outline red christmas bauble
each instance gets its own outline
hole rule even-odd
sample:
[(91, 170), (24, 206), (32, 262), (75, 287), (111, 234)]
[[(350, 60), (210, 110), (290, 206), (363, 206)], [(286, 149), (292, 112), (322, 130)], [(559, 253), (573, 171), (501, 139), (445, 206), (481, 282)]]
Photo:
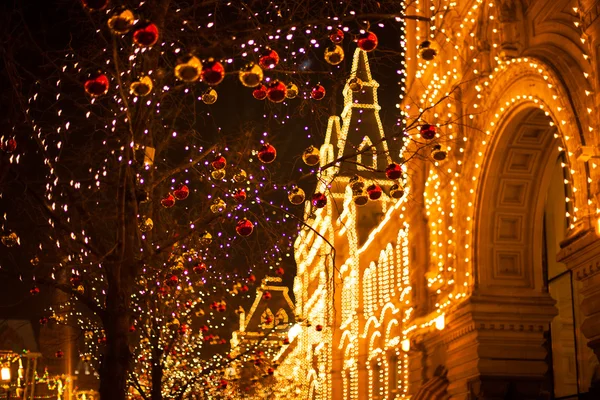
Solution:
[(104, 9), (108, 6), (109, 2), (109, 0), (81, 0), (83, 6), (88, 9), (94, 11), (100, 11)]
[(30, 290), (30, 294), (35, 295), (39, 294), (40, 293), (40, 289), (36, 286), (33, 286)]
[(242, 189), (237, 189), (234, 193), (233, 197), (235, 201), (240, 202), (240, 203), (245, 201), (247, 197), (246, 192)]
[(159, 294), (164, 296), (168, 294), (169, 293), (169, 289), (165, 286), (160, 286), (158, 290), (158, 292)]
[(226, 166), (226, 158), (221, 155), (219, 155), (215, 157), (211, 163), (211, 167), (216, 170), (220, 170), (225, 168)]
[(41, 319), (40, 317), (39, 323), (42, 325), (46, 325), (48, 322), (48, 318), (46, 317), (42, 317)]
[(252, 93), (254, 98), (258, 100), (264, 100), (267, 96), (267, 89), (265, 85), (261, 85), (254, 89)]
[(362, 34), (358, 37), (357, 43), (359, 48), (367, 52), (373, 51), (377, 46), (378, 44), (378, 39), (376, 35), (372, 32), (366, 32)]
[(178, 200), (185, 200), (189, 195), (189, 188), (184, 184), (179, 184), (172, 193), (174, 197)]
[(256, 278), (255, 275), (251, 274), (248, 278), (248, 280), (247, 278), (248, 282), (252, 283), (256, 282)]
[(177, 276), (176, 275), (172, 275), (170, 276), (169, 276), (166, 282), (167, 285), (172, 286), (172, 287), (177, 285), (179, 282), (179, 280)]
[(86, 92), (93, 97), (97, 97), (105, 94), (108, 92), (109, 84), (109, 80), (106, 75), (101, 73), (97, 73), (92, 76), (85, 82), (84, 87)]
[(325, 89), (322, 85), (318, 84), (311, 90), (311, 98), (315, 100), (321, 100), (325, 97), (326, 91)]
[(277, 273), (275, 274), (282, 276), (280, 275), (284, 275), (285, 272), (283, 268), (282, 267), (278, 267), (280, 268), (277, 268), (275, 272)]
[(278, 53), (274, 50), (270, 49), (267, 49), (262, 52), (260, 59), (259, 57), (259, 65), (264, 69), (271, 69), (275, 67), (279, 62), (279, 57)]
[(316, 325), (315, 328), (315, 330), (319, 332), (323, 330), (323, 326), (321, 325)]
[(402, 170), (400, 165), (395, 163), (390, 163), (386, 168), (385, 172), (388, 179), (393, 179), (391, 180), (399, 179), (402, 175)]
[(246, 285), (242, 285), (239, 290), (242, 292), (247, 292), (249, 289), (250, 288)]
[(204, 63), (202, 68), (201, 75), (202, 81), (212, 86), (217, 85), (222, 82), (225, 76), (225, 70), (223, 65), (218, 61), (212, 60), (214, 59), (210, 59)]
[(434, 138), (436, 134), (436, 127), (433, 125), (425, 124), (421, 126), (420, 133), (421, 137), (427, 140), (430, 140)]
[(220, 386), (222, 388), (226, 388), (228, 384), (228, 381), (223, 379), (221, 380), (220, 381), (219, 387)]
[(129, 328), (129, 332), (132, 333), (136, 331), (136, 329), (135, 325), (131, 325)]
[(274, 369), (272, 368), (268, 368), (267, 372), (269, 376), (270, 375), (273, 375), (274, 373)]
[(272, 294), (268, 291), (265, 291), (262, 296), (262, 297), (264, 300), (268, 300), (272, 298)]
[(165, 208), (170, 208), (174, 206), (176, 201), (175, 197), (171, 194), (170, 194), (161, 200), (161, 205)]
[(159, 31), (157, 26), (153, 23), (149, 23), (135, 30), (133, 36), (134, 43), (141, 47), (149, 47), (154, 45), (158, 41), (159, 35)]
[(64, 352), (62, 350), (58, 350), (57, 352), (56, 350), (55, 357), (58, 358), (62, 358), (64, 356)]
[(206, 271), (207, 270), (207, 266), (205, 262), (201, 261), (199, 261), (194, 265), (193, 270), (196, 273), (202, 273)]
[(275, 148), (271, 145), (267, 143), (268, 144), (264, 144), (258, 152), (258, 157), (260, 161), (267, 164), (273, 162), (276, 158), (277, 153)]
[(327, 204), (327, 198), (325, 194), (318, 192), (317, 192), (313, 194), (312, 199), (312, 205), (317, 208), (322, 208), (326, 206)]
[(204, 325), (199, 329), (203, 332), (208, 332), (209, 328), (205, 325)]
[(286, 91), (287, 93), (286, 85), (279, 81), (275, 80), (268, 85), (267, 92), (267, 96), (269, 100), (273, 102), (278, 103), (282, 102), (286, 97)]
[(15, 151), (17, 147), (17, 142), (15, 138), (9, 138), (4, 144), (0, 143), (0, 149), (1, 149), (8, 153), (11, 153)]
[(77, 286), (81, 284), (82, 280), (81, 276), (77, 275), (73, 275), (72, 277), (71, 275), (70, 281), (73, 286)]
[(337, 29), (336, 32), (333, 33), (329, 35), (329, 38), (333, 43), (338, 44), (342, 42), (344, 38), (344, 33), (341, 29)]
[(371, 200), (378, 200), (382, 195), (382, 189), (379, 185), (375, 184), (371, 184), (373, 185), (368, 186), (366, 190), (369, 198)]
[(220, 312), (225, 312), (226, 310), (226, 305), (224, 304), (220, 304), (219, 306), (218, 304), (217, 311)]
[(254, 224), (249, 220), (245, 218), (241, 220), (236, 224), (236, 231), (240, 236), (244, 236), (244, 237), (248, 236), (252, 233), (254, 228)]
[(289, 338), (285, 338), (283, 341), (284, 346), (285, 345), (288, 345), (290, 342)]

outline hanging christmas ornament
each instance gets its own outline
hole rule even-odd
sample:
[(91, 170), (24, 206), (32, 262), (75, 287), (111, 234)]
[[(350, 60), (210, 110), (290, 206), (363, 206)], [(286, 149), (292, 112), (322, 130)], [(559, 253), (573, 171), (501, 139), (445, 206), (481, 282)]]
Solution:
[(109, 86), (109, 81), (108, 77), (104, 74), (98, 72), (91, 75), (89, 79), (85, 82), (84, 87), (86, 92), (90, 95), (94, 97), (98, 97), (107, 93)]
[(38, 266), (40, 261), (38, 257), (36, 256), (34, 257), (30, 260), (31, 265), (34, 266)]
[(248, 282), (252, 283), (256, 282), (256, 276), (252, 274), (247, 278)]
[(176, 187), (173, 191), (173, 196), (178, 200), (185, 200), (189, 195), (189, 189), (187, 185), (183, 184), (180, 184), (176, 186)]
[(154, 45), (158, 41), (159, 33), (158, 27), (152, 23), (145, 23), (139, 28), (134, 31), (133, 38), (134, 43), (141, 47), (150, 47)]
[(202, 94), (202, 100), (205, 104), (209, 105), (213, 104), (217, 101), (218, 95), (217, 91), (213, 88), (211, 88)]
[(236, 224), (236, 232), (241, 236), (246, 237), (252, 234), (254, 228), (254, 224), (249, 220), (245, 218), (241, 220)]
[(87, 9), (91, 11), (99, 11), (103, 10), (108, 6), (109, 2), (109, 0), (81, 0), (83, 6)]
[(433, 139), (436, 135), (436, 127), (433, 125), (426, 124), (422, 125), (420, 130), (420, 134), (423, 139), (429, 140)]
[(243, 202), (245, 201), (247, 197), (246, 192), (242, 189), (236, 189), (233, 195), (234, 200), (239, 203)]
[(115, 14), (108, 19), (107, 24), (112, 33), (115, 34), (122, 35), (127, 33), (131, 30), (133, 26), (135, 21), (135, 17), (132, 11), (125, 9)]
[(390, 197), (396, 199), (401, 199), (404, 195), (405, 192), (403, 187), (397, 184), (395, 184), (391, 186), (390, 191)]
[(16, 233), (12, 232), (10, 233), (2, 236), (1, 241), (4, 246), (9, 247), (13, 247), (19, 243), (19, 239)]
[(84, 294), (85, 293), (85, 289), (83, 285), (78, 285), (75, 290), (80, 294)]
[(381, 187), (377, 184), (372, 184), (368, 186), (366, 190), (369, 198), (371, 200), (377, 200), (381, 198), (383, 192)]
[(36, 295), (40, 293), (40, 289), (36, 286), (33, 286), (30, 290), (30, 294), (32, 295)]
[(437, 53), (436, 49), (433, 47), (431, 42), (429, 41), (423, 41), (419, 46), (419, 53), (420, 57), (426, 61), (431, 61), (436, 57)]
[(264, 100), (267, 96), (267, 88), (265, 85), (261, 85), (254, 90), (253, 91), (253, 97), (258, 100)]
[(81, 284), (82, 280), (81, 276), (77, 275), (72, 275), (70, 279), (70, 282), (72, 286), (77, 286)]
[(218, 197), (213, 200), (213, 201), (210, 207), (211, 212), (216, 214), (224, 212), (226, 208), (226, 204), (224, 200), (219, 197)]
[(161, 205), (165, 208), (170, 208), (174, 206), (176, 201), (175, 197), (171, 194), (170, 194), (161, 200)]
[(286, 98), (291, 99), (296, 98), (299, 92), (298, 88), (296, 84), (290, 82), (286, 87)]
[(197, 261), (193, 267), (193, 271), (196, 273), (200, 274), (205, 272), (207, 269), (207, 265), (205, 262), (201, 261)]
[(153, 229), (153, 221), (151, 218), (144, 216), (141, 220), (138, 225), (139, 226), (139, 230), (143, 233), (147, 232)]
[(319, 209), (325, 207), (327, 204), (327, 198), (325, 194), (318, 192), (317, 192), (313, 194), (312, 199), (312, 205), (317, 208)]
[(49, 321), (47, 317), (42, 317), (39, 319), (39, 323), (42, 325), (46, 325)]
[(56, 350), (55, 357), (58, 358), (63, 358), (64, 356), (64, 352), (62, 350), (58, 350), (57, 352)]
[(181, 58), (175, 68), (174, 72), (176, 77), (180, 80), (187, 82), (194, 82), (198, 80), (200, 76), (202, 69), (202, 64), (200, 60), (196, 57), (192, 55), (188, 55), (183, 58)]
[(267, 48), (262, 53), (259, 59), (259, 63), (262, 68), (265, 69), (271, 69), (275, 67), (279, 62), (279, 57), (278, 53), (274, 50)]
[(217, 85), (222, 82), (225, 76), (225, 71), (224, 67), (220, 62), (213, 59), (214, 58), (210, 58), (203, 64), (201, 73), (202, 81), (211, 86)]
[(277, 153), (275, 148), (271, 145), (267, 143), (265, 143), (260, 149), (258, 152), (258, 157), (261, 162), (267, 164), (273, 162), (276, 158)]
[(302, 204), (305, 200), (305, 193), (302, 188), (294, 186), (288, 193), (288, 199), (292, 205), (298, 205)]
[(363, 34), (359, 35), (357, 42), (358, 47), (363, 50), (367, 52), (373, 51), (377, 46), (378, 44), (378, 39), (376, 35), (372, 32), (364, 32)]
[(226, 166), (226, 158), (220, 154), (215, 156), (215, 157), (211, 162), (211, 167), (215, 170), (221, 170), (225, 168)]
[(341, 46), (337, 45), (333, 45), (325, 49), (324, 56), (325, 61), (331, 65), (337, 65), (341, 63), (344, 59), (344, 51)]
[(363, 83), (361, 79), (357, 77), (352, 77), (348, 82), (348, 86), (352, 92), (357, 92), (361, 91), (363, 87)]
[(363, 189), (365, 185), (364, 179), (362, 177), (358, 175), (354, 175), (349, 181), (349, 185), (352, 191), (358, 191), (363, 190)]
[(311, 93), (311, 98), (315, 100), (321, 100), (325, 97), (326, 91), (325, 89), (322, 85), (318, 84), (316, 86), (312, 88)]
[(388, 179), (393, 179), (391, 180), (399, 179), (402, 175), (402, 170), (400, 165), (395, 163), (391, 163), (386, 167), (385, 172), (386, 175)]
[(437, 144), (432, 147), (431, 157), (436, 161), (441, 161), (445, 160), (447, 156), (447, 152), (443, 150), (442, 149), (441, 145)]
[(320, 153), (318, 149), (311, 145), (303, 152), (302, 158), (305, 164), (309, 165), (307, 166), (312, 166), (317, 165), (320, 161)]
[(215, 170), (211, 172), (211, 177), (215, 180), (222, 180), (224, 179), (226, 175), (226, 170), (224, 169), (220, 169), (222, 170)]
[(315, 326), (315, 330), (319, 332), (321, 332), (323, 330), (323, 326), (319, 324)]
[(266, 300), (270, 300), (272, 297), (271, 293), (269, 291), (265, 291), (262, 296), (263, 299)]
[(149, 95), (152, 90), (153, 86), (153, 82), (149, 76), (145, 76), (139, 80), (131, 83), (130, 88), (130, 93), (137, 96), (143, 97)]
[(175, 275), (170, 275), (167, 279), (166, 283), (167, 285), (172, 287), (176, 286), (179, 282), (179, 278)]
[(275, 273), (280, 276), (284, 275), (285, 271), (284, 272), (284, 268), (280, 267), (275, 270)]
[(247, 179), (247, 174), (245, 170), (241, 169), (239, 169), (233, 176), (233, 180), (237, 183), (242, 183), (246, 181)]
[(367, 204), (369, 199), (368, 195), (365, 191), (361, 189), (362, 190), (353, 190), (353, 194), (352, 199), (354, 203), (358, 206), (363, 206)]
[(329, 38), (333, 43), (338, 44), (342, 42), (344, 38), (344, 33), (341, 29), (337, 29), (337, 30), (329, 35)]
[(247, 87), (256, 87), (263, 81), (264, 75), (262, 68), (258, 65), (254, 63), (249, 63), (240, 70), (239, 75), (239, 79), (242, 84)]
[(267, 96), (269, 100), (275, 103), (279, 103), (286, 99), (286, 86), (281, 82), (276, 80), (268, 84), (267, 90)]

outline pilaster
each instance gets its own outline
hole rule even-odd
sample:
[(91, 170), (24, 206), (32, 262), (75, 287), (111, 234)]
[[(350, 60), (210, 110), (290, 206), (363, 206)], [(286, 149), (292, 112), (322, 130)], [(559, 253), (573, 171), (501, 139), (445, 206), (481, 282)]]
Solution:
[(554, 302), (548, 294), (540, 294), (536, 296), (520, 297), (489, 296), (475, 294), (447, 316), (448, 324), (444, 334), (447, 348), (448, 392), (452, 400), (464, 400), (471, 399), (490, 400), (510, 398), (515, 399), (536, 399), (543, 389), (547, 368), (544, 332), (548, 329), (549, 323), (556, 314)]

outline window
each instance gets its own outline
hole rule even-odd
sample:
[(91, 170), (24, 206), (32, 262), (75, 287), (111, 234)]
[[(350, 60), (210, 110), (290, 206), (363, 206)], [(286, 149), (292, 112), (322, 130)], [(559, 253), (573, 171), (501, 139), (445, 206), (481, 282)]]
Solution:
[(591, 349), (587, 347), (586, 342), (579, 329), (583, 316), (579, 307), (581, 300), (579, 283), (573, 278), (572, 273), (565, 265), (556, 261), (556, 255), (560, 249), (559, 244), (564, 238), (569, 222), (566, 216), (565, 190), (563, 168), (560, 163), (564, 160), (559, 159), (554, 168), (546, 200), (544, 212), (543, 258), (544, 276), (550, 294), (556, 301), (558, 314), (550, 324), (550, 355), (553, 398), (558, 399), (578, 399), (589, 390), (597, 360)]

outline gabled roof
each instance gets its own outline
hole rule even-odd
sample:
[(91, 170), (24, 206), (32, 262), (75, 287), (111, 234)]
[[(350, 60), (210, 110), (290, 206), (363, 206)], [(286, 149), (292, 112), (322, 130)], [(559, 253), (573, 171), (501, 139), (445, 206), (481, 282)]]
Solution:
[[(275, 277), (266, 277), (263, 281), (262, 285), (258, 288), (254, 302), (246, 316), (240, 318), (240, 331), (245, 332), (262, 332), (272, 328), (286, 330), (289, 328), (290, 324), (295, 322), (295, 307), (289, 295), (289, 287), (276, 283), (281, 283), (281, 278)], [(268, 300), (263, 297), (265, 292), (269, 292), (272, 297)], [(265, 321), (265, 316), (270, 318), (271, 322)]]

